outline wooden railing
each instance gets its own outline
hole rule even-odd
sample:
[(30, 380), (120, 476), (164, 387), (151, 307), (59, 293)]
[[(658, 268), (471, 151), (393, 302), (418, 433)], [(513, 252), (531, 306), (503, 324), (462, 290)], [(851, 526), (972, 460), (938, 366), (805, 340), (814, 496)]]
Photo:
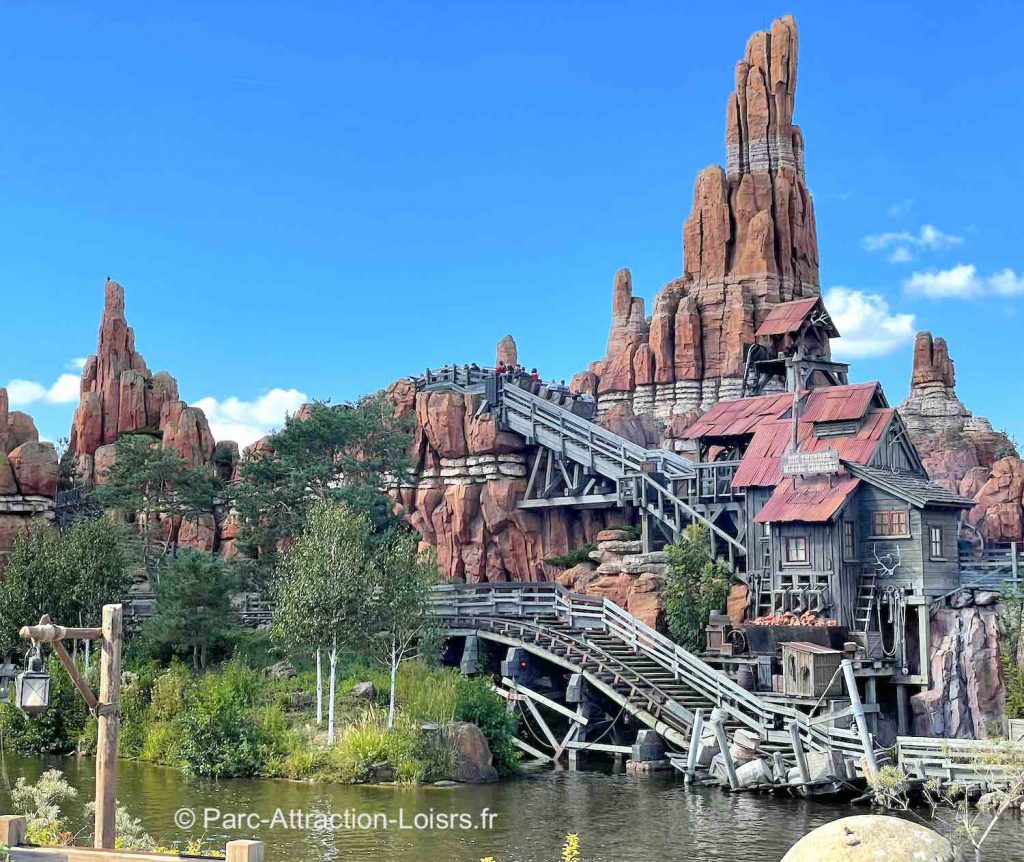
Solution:
[(171, 862), (178, 859), (223, 859), (227, 862), (265, 862), (264, 846), (262, 842), (249, 840), (227, 841), (223, 857), (187, 856), (142, 852), (121, 851), (72, 846), (32, 846), (27, 843), (27, 822), (25, 817), (18, 815), (2, 815), (0, 819), (0, 845), (7, 848), (11, 862), (103, 862)]
[(721, 708), (734, 720), (775, 741), (789, 740), (789, 725), (795, 725), (804, 745), (815, 750), (837, 749), (856, 757), (863, 752), (855, 731), (835, 727), (788, 707), (763, 700), (606, 598), (580, 595), (557, 584), (542, 582), (505, 582), (488, 584), (442, 584), (433, 589), (431, 599), (432, 612), (442, 620), (533, 618), (542, 626), (545, 621), (562, 623), (578, 631), (584, 640), (588, 631), (598, 630), (611, 634), (627, 645), (637, 654), (653, 660), (711, 705)]
[[(735, 568), (736, 555), (746, 555), (745, 546), (708, 519), (688, 502), (679, 498), (671, 489), (677, 484), (699, 483), (698, 465), (666, 449), (648, 449), (625, 439), (549, 401), (487, 369), (454, 367), (427, 372), (417, 383), (425, 387), (448, 385), (458, 388), (483, 383), (499, 409), (503, 425), (528, 439), (617, 483), (620, 502), (641, 505), (678, 537), (688, 523), (700, 523), (717, 539), (727, 543), (730, 564)], [(735, 465), (721, 464), (714, 468), (713, 479), (719, 486), (730, 468), (735, 470)], [(700, 465), (706, 471), (709, 465)]]
[(1012, 542), (990, 544), (980, 551), (970, 549), (960, 552), (961, 583), (965, 586), (993, 589), (1013, 589), (1018, 590), (1023, 586), (1022, 581), (1024, 577), (1024, 543)]

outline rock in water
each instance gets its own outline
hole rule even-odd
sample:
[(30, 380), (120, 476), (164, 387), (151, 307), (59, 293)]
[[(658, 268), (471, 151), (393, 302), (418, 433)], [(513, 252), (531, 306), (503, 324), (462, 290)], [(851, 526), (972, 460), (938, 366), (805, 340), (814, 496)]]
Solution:
[(497, 781), (499, 777), (497, 771), (492, 764), (492, 755), (487, 741), (479, 727), (469, 722), (453, 722), (447, 728), (455, 750), (455, 779), (460, 782), (469, 783), (487, 783)]
[(938, 833), (926, 827), (896, 817), (876, 815), (860, 815), (838, 819), (815, 829), (795, 844), (783, 858), (781, 862), (880, 862), (955, 862), (956, 854), (953, 845)]

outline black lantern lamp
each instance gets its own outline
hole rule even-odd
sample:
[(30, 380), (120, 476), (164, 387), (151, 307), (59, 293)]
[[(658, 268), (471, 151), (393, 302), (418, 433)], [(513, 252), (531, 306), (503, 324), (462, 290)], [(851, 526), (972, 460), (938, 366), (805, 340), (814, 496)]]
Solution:
[(45, 669), (41, 652), (40, 645), (36, 644), (34, 653), (29, 657), (26, 670), (17, 676), (15, 682), (17, 706), (27, 715), (32, 716), (39, 714), (46, 710), (49, 705), (50, 687), (50, 677)]

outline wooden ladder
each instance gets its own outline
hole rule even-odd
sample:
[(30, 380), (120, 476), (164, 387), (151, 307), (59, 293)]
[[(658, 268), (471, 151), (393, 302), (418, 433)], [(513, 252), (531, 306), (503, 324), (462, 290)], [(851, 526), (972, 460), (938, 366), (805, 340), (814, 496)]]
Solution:
[(862, 572), (857, 599), (855, 615), (856, 624), (861, 631), (866, 632), (870, 630), (871, 624), (871, 616), (875, 606), (877, 591), (877, 580), (878, 576), (876, 571), (868, 569)]

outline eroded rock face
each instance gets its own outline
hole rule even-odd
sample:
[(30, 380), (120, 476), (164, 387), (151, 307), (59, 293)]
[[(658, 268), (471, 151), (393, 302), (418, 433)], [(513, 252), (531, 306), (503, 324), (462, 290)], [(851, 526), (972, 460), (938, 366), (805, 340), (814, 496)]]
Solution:
[(747, 347), (754, 343), (754, 332), (772, 305), (819, 293), (818, 256), (813, 205), (804, 180), (803, 137), (793, 118), (797, 71), (797, 30), (794, 18), (787, 16), (775, 21), (770, 30), (753, 34), (736, 69), (735, 89), (728, 99), (726, 131), (727, 167), (709, 166), (697, 175), (691, 212), (683, 227), (683, 275), (665, 285), (655, 298), (651, 320), (643, 319), (643, 300), (633, 295), (629, 270), (619, 270), (614, 283), (612, 324), (606, 356), (572, 381), (575, 391), (597, 393), (600, 413), (626, 400), (635, 412), (651, 414), (666, 424), (661, 433), (670, 432), (671, 418), (740, 395)]
[(1021, 483), (1014, 478), (1019, 472), (1017, 453), (1012, 441), (1004, 433), (995, 431), (987, 419), (974, 416), (958, 398), (955, 388), (955, 368), (946, 341), (921, 331), (916, 336), (910, 394), (899, 407), (900, 414), (932, 480), (977, 501), (977, 506), (967, 515), (970, 522), (979, 527), (985, 538), (996, 541), (1012, 541), (1024, 538)]
[[(75, 412), (68, 448), (76, 458), (76, 471), (79, 478), (101, 484), (114, 462), (116, 441), (121, 435), (136, 432), (146, 433), (165, 447), (173, 450), (191, 468), (223, 469), (214, 460), (216, 445), (203, 411), (180, 400), (177, 382), (168, 372), (152, 373), (135, 346), (135, 334), (125, 318), (125, 295), (122, 285), (108, 279), (104, 289), (105, 298), (96, 353), (88, 358), (82, 372), (80, 403)], [(212, 514), (182, 525), (180, 519), (168, 520), (168, 540), (203, 550), (219, 550), (221, 545), (220, 524), (226, 516)]]
[(931, 618), (931, 670), (932, 688), (911, 698), (915, 735), (950, 738), (988, 738), (1001, 733), (1005, 694), (999, 647), (999, 616), (998, 607), (944, 608), (934, 612)]
[(52, 443), (39, 443), (39, 436), (34, 421), (27, 414), (9, 409), (9, 397), (6, 388), (0, 388), (0, 572), (17, 535), (37, 519), (49, 520), (53, 515), (53, 499), (56, 493), (59, 475), (58, 456)]
[(630, 532), (613, 528), (600, 531), (595, 537), (597, 549), (590, 555), (593, 562), (579, 564), (563, 572), (557, 579), (560, 584), (576, 592), (609, 599), (654, 628), (662, 627), (664, 614), (663, 589), (668, 569), (664, 552), (642, 553), (640, 541)]

